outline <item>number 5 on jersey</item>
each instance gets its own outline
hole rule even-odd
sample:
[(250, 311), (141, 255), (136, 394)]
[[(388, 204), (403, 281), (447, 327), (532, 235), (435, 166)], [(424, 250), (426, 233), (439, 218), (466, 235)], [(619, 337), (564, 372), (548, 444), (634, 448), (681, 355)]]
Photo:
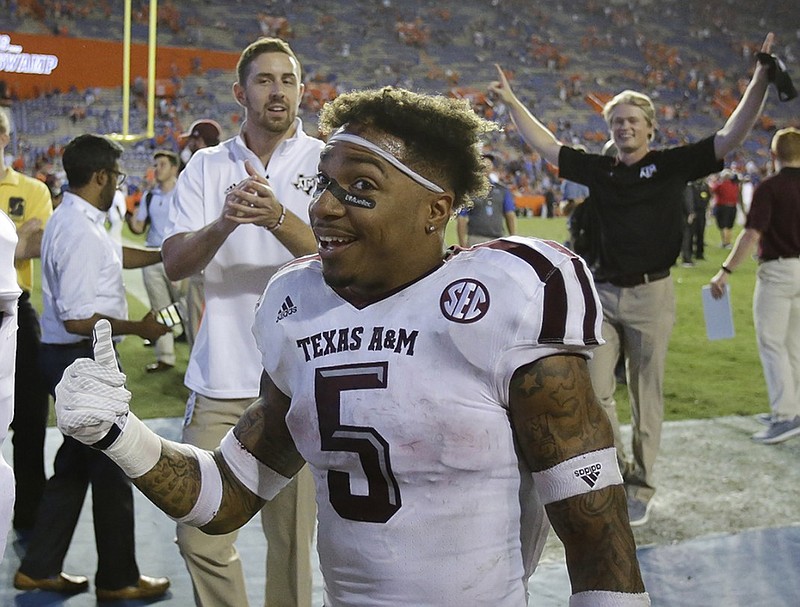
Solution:
[(388, 362), (379, 362), (336, 366), (317, 369), (315, 379), (315, 397), (318, 415), (322, 450), (354, 453), (358, 455), (368, 486), (368, 495), (356, 495), (351, 492), (350, 473), (332, 469), (328, 471), (327, 478), (331, 505), (342, 518), (350, 520), (380, 523), (386, 523), (401, 507), (401, 498), (398, 484), (391, 469), (389, 444), (375, 428), (341, 424), (341, 394), (346, 391), (387, 389)]

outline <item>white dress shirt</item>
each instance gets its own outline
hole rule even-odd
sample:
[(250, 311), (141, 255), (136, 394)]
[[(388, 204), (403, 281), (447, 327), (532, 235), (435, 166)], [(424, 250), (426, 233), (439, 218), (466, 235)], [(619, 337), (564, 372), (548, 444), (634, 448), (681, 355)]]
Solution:
[(86, 337), (66, 331), (63, 321), (87, 319), (96, 313), (126, 320), (128, 311), (122, 275), (122, 248), (105, 229), (106, 214), (75, 194), (67, 192), (45, 228), (42, 245), (42, 288), (43, 310), (41, 322), (43, 343), (58, 344), (77, 343)]

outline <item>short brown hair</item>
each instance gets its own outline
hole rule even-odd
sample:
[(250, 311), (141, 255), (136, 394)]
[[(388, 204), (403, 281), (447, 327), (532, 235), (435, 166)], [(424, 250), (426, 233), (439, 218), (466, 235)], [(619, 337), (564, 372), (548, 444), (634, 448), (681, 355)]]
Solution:
[(154, 152), (153, 157), (154, 161), (160, 157), (166, 157), (173, 166), (178, 167), (180, 163), (180, 160), (178, 154), (170, 150), (163, 149), (159, 149)]
[(246, 82), (250, 66), (255, 59), (262, 54), (267, 53), (283, 53), (289, 56), (295, 60), (300, 70), (302, 79), (302, 66), (300, 61), (287, 43), (281, 39), (275, 38), (263, 37), (248, 45), (243, 51), (237, 63), (237, 76), (239, 84), (244, 85)]

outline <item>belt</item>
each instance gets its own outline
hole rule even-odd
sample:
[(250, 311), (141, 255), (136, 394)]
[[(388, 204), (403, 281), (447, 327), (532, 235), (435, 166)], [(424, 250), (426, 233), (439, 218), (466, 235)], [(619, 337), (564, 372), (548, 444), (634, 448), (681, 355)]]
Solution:
[(44, 347), (48, 347), (56, 349), (84, 349), (92, 347), (92, 339), (85, 339), (77, 342), (60, 344), (52, 343), (42, 343), (41, 345)]
[(626, 288), (633, 287), (652, 282), (668, 277), (671, 270), (667, 269), (648, 273), (630, 274), (621, 275), (603, 280), (595, 281), (599, 283), (607, 282), (617, 287)]

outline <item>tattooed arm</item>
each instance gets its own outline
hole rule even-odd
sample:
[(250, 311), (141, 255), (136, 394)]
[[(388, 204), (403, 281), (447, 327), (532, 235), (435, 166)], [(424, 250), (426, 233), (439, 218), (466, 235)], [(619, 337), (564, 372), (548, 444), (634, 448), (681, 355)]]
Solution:
[(160, 438), (130, 410), (131, 393), (125, 388), (126, 377), (119, 369), (114, 350), (111, 324), (103, 318), (94, 327), (94, 359), (80, 358), (66, 369), (56, 389), (56, 416), (59, 430), (84, 444), (103, 451), (157, 507), (181, 523), (198, 527), (209, 533), (225, 533), (241, 527), (261, 508), (265, 500), (273, 498), (301, 468), (304, 462), (297, 451), (285, 421), (291, 400), (277, 388), (267, 374), (263, 372), (259, 398), (245, 411), (232, 432), (227, 434), (214, 452)]
[[(259, 461), (286, 479), (293, 477), (305, 463), (297, 451), (284, 420), (290, 404), (289, 398), (277, 389), (267, 375), (262, 374), (261, 396), (245, 411), (234, 429), (234, 434), (240, 443)], [(186, 445), (161, 439), (161, 456), (154, 468), (132, 482), (156, 505), (175, 519), (185, 516), (197, 503), (201, 486), (201, 474), (198, 460), (191, 448)], [(234, 473), (218, 447), (212, 455), (222, 478), (222, 497), (218, 512), (209, 523), (200, 528), (207, 533), (214, 534), (226, 533), (242, 527), (266, 502), (245, 486)]]
[[(571, 458), (613, 446), (612, 428), (606, 415), (597, 403), (592, 389), (585, 359), (579, 356), (562, 355), (544, 358), (516, 370), (510, 384), (510, 403), (512, 424), (525, 461), (534, 472), (546, 470)], [(567, 564), (573, 592), (604, 590), (626, 593), (642, 593), (644, 588), (636, 556), (634, 539), (628, 523), (625, 493), (622, 485), (612, 485), (596, 491), (591, 491), (551, 503), (546, 508), (552, 525), (565, 547)]]

